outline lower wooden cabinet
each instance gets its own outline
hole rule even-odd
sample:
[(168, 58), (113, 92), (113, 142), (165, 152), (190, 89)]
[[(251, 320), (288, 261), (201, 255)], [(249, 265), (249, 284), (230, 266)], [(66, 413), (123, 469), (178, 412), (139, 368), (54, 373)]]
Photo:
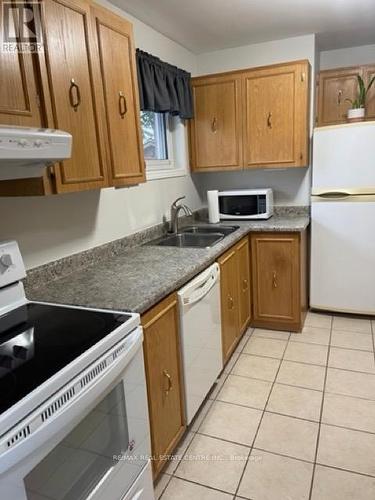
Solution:
[(171, 454), (185, 430), (184, 397), (179, 337), (178, 306), (176, 294), (172, 294), (143, 315), (141, 320), (144, 331), (144, 353), (150, 420), (154, 478), (158, 475), (166, 461), (166, 455)]
[(251, 318), (251, 303), (250, 280), (250, 266), (249, 243), (248, 236), (239, 242), (236, 246), (235, 249), (237, 257), (238, 275), (238, 291), (239, 313), (239, 330), (240, 334), (244, 333), (248, 326)]
[(307, 294), (306, 271), (307, 260), (306, 247), (306, 232), (301, 233), (251, 233), (252, 280), (253, 286), (253, 311), (254, 315), (252, 325), (258, 327), (297, 331), (301, 329), (307, 308)]
[(250, 286), (250, 278), (249, 245), (247, 236), (221, 256), (218, 260), (220, 267), (221, 293), (222, 342), (224, 363), (228, 360), (249, 323), (251, 315)]

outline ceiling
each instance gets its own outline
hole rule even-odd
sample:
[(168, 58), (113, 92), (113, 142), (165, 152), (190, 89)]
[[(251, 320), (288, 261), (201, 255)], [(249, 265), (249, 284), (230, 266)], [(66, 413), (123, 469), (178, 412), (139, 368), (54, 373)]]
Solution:
[(316, 33), (320, 50), (326, 50), (375, 43), (375, 0), (111, 0), (111, 2), (195, 53), (200, 53), (307, 34)]

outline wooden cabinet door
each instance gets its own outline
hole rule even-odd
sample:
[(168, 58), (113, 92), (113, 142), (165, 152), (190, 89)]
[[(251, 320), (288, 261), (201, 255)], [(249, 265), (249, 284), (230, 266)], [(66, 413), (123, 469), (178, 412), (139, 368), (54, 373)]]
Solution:
[[(372, 86), (367, 95), (366, 104), (366, 118), (373, 120), (375, 119), (375, 81)], [(363, 67), (363, 74), (366, 86), (366, 88), (370, 81), (375, 75), (375, 65), (370, 66)]]
[(94, 5), (92, 12), (94, 19), (95, 30), (94, 37), (97, 37), (105, 105), (105, 113), (108, 133), (111, 185), (120, 186), (139, 183), (145, 181), (142, 137), (140, 127), (140, 110), (139, 106), (133, 34), (131, 23), (103, 8)]
[(228, 75), (216, 77), (205, 77), (193, 79), (192, 83), (193, 87), (194, 119), (190, 121), (190, 144), (191, 166), (193, 171), (226, 170), (242, 168), (242, 134), (241, 111), (241, 80), (239, 76)]
[(154, 476), (157, 476), (165, 463), (165, 455), (170, 455), (185, 429), (184, 405), (178, 324), (178, 312), (176, 295), (174, 293), (142, 316), (142, 323), (144, 330), (144, 354), (149, 406), (153, 463)]
[(252, 267), (254, 318), (256, 326), (273, 324), (281, 329), (283, 324), (296, 324), (300, 322), (300, 268), (299, 235), (291, 233), (278, 234), (274, 233), (263, 233), (259, 234), (253, 233), (251, 237)]
[(308, 125), (309, 65), (307, 61), (299, 63), (278, 65), (257, 70), (250, 70), (243, 75), (245, 117), (244, 122), (244, 160), (245, 168), (260, 167), (280, 167), (303, 166), (308, 165)]
[[(32, 55), (27, 53), (18, 53), (14, 51), (10, 51), (0, 50), (0, 76), (1, 80), (0, 89), (0, 123), (6, 125), (10, 125), (39, 127), (42, 126), (42, 117), (40, 112), (38, 90), (37, 91), (36, 77), (33, 66)], [(0, 0), (0, 26), (3, 26), (3, 9), (5, 1)], [(9, 26), (9, 32), (15, 32), (14, 23), (14, 19), (10, 12), (8, 20), (13, 25)]]
[(55, 170), (56, 178), (57, 192), (77, 191), (104, 187), (108, 185), (104, 150), (104, 131), (102, 127), (102, 101), (99, 90), (100, 76), (97, 55), (91, 40), (90, 12), (89, 3), (84, 0), (47, 0), (42, 4), (47, 73), (52, 105), (54, 127), (70, 132), (73, 136), (72, 158), (64, 161)]
[(357, 75), (361, 73), (359, 67), (349, 68), (321, 71), (319, 75), (318, 86), (318, 117), (317, 122), (319, 127), (334, 124), (345, 123), (347, 120), (347, 111), (352, 105), (345, 99), (355, 99), (358, 92), (358, 86)]
[(234, 247), (217, 259), (220, 266), (221, 294), (221, 310), (222, 332), (223, 360), (226, 361), (233, 351), (237, 343), (239, 334), (239, 314), (238, 291), (238, 267), (237, 256)]
[(250, 267), (249, 244), (249, 240), (247, 236), (239, 242), (235, 247), (237, 256), (238, 272), (238, 288), (239, 320), (239, 334), (242, 334), (246, 330), (251, 318), (251, 305), (250, 282)]

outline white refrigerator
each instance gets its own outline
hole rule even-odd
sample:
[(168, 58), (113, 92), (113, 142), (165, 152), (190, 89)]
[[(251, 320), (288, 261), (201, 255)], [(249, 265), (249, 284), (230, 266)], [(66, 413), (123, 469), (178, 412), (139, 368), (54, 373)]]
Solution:
[(363, 314), (375, 314), (375, 121), (316, 128), (314, 132), (313, 153), (311, 227), (311, 257), (310, 306), (316, 309)]

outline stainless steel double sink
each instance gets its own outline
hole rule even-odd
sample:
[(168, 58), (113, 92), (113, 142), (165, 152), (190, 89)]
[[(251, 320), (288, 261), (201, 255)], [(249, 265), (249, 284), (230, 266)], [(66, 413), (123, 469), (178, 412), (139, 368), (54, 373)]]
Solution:
[(159, 239), (149, 243), (148, 245), (177, 247), (184, 248), (208, 248), (213, 246), (222, 240), (226, 236), (237, 230), (240, 226), (231, 226), (227, 225), (219, 226), (197, 225), (195, 226), (190, 226), (183, 228), (176, 234), (168, 234)]

